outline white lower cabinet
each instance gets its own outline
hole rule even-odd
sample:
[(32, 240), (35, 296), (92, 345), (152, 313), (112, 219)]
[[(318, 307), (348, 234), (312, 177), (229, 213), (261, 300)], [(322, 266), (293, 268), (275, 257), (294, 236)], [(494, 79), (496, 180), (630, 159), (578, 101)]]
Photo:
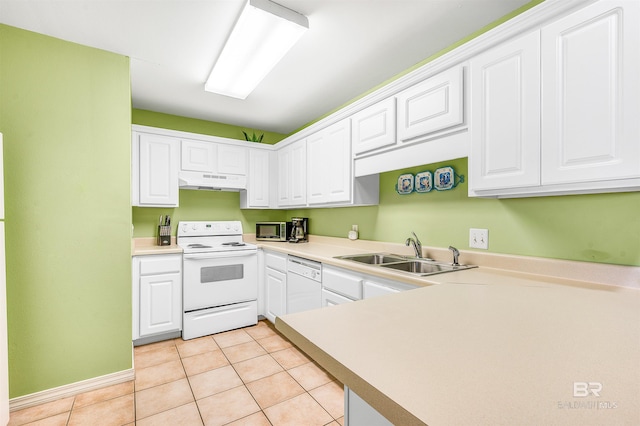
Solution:
[(182, 254), (177, 254), (161, 255), (137, 256), (133, 258), (133, 266), (132, 270), (133, 280), (133, 340), (171, 332), (179, 332), (182, 327)]
[(336, 306), (341, 304), (353, 302), (354, 300), (328, 290), (323, 287), (321, 294), (321, 307), (327, 307)]
[(264, 272), (264, 316), (273, 323), (275, 323), (275, 317), (286, 314), (287, 278), (286, 273), (287, 255), (264, 250), (264, 261), (265, 265)]
[(417, 288), (417, 286), (348, 270), (330, 265), (323, 265), (323, 306), (331, 306), (352, 301), (390, 294), (412, 289)]
[(344, 389), (345, 403), (344, 411), (345, 419), (345, 425), (352, 426), (393, 426), (393, 424), (349, 388), (345, 385)]
[[(363, 276), (357, 273), (329, 265), (323, 265), (323, 300), (325, 298), (324, 293), (328, 292), (349, 300), (357, 300), (362, 299), (362, 288)], [(337, 298), (334, 300), (341, 300)]]
[(389, 280), (377, 277), (367, 276), (363, 281), (362, 287), (363, 289), (363, 299), (364, 299), (396, 293), (417, 288), (417, 286), (396, 281)]

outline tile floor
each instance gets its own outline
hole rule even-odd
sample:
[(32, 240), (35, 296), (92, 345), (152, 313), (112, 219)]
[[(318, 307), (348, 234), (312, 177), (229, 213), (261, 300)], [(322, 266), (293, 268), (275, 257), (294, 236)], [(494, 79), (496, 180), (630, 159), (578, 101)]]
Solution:
[(140, 426), (185, 425), (232, 425), (236, 426), (259, 425), (327, 425), (336, 426), (344, 424), (343, 414), (344, 406), (342, 385), (298, 350), (265, 320), (254, 326), (186, 341), (177, 339), (136, 347), (134, 351), (135, 369), (135, 380), (18, 411), (12, 412), (9, 425), (55, 426), (60, 425), (136, 425)]

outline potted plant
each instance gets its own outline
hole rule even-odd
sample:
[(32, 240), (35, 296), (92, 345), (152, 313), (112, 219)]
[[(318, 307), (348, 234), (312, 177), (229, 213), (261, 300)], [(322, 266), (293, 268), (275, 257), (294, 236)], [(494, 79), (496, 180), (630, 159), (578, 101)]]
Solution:
[(243, 131), (242, 132), (244, 135), (246, 141), (248, 141), (260, 143), (262, 142), (264, 135), (264, 134), (257, 135), (254, 130), (250, 136), (247, 132)]

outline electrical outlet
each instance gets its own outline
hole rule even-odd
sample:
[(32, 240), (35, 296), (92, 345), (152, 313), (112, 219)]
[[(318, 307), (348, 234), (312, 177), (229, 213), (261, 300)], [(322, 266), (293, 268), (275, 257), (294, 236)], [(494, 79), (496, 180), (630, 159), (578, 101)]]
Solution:
[(484, 249), (488, 249), (488, 229), (482, 229), (470, 228), (469, 237), (469, 247), (472, 248)]

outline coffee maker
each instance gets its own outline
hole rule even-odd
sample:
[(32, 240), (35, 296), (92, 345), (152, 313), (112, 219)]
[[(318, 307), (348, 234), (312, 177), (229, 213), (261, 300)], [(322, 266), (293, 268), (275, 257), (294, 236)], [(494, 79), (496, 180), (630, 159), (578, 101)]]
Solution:
[(289, 237), (289, 242), (293, 243), (308, 242), (308, 218), (302, 218), (296, 217), (291, 219), (292, 227), (291, 233)]

